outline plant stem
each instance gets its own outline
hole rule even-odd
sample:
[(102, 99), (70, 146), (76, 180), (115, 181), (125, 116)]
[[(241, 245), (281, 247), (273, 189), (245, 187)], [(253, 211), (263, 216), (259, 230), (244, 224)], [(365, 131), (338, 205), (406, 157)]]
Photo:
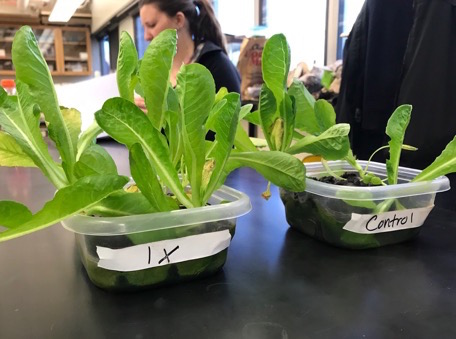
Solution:
[(348, 155), (344, 158), (353, 168), (357, 170), (361, 178), (364, 179), (365, 174), (362, 168), (358, 163), (351, 150), (350, 150)]
[(326, 160), (322, 158), (321, 157), (321, 162), (323, 166), (328, 173), (330, 175), (339, 180), (345, 180), (347, 179), (343, 178), (335, 173), (329, 166)]
[(379, 152), (379, 151), (390, 147), (389, 145), (384, 145), (386, 146), (383, 146), (374, 151), (369, 158), (365, 168), (363, 172), (364, 174), (365, 175), (368, 169), (368, 167), (374, 155)]

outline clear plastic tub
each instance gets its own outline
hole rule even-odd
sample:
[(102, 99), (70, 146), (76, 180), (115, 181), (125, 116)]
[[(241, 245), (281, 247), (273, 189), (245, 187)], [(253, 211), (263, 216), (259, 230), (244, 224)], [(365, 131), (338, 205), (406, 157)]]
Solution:
[[(442, 176), (432, 181), (415, 183), (409, 182), (421, 171), (403, 167), (399, 167), (398, 185), (367, 187), (341, 186), (322, 182), (312, 179), (328, 175), (321, 163), (310, 163), (305, 165), (307, 170), (306, 192), (294, 193), (281, 189), (281, 198), (285, 206), (286, 217), (290, 226), (310, 236), (325, 242), (341, 247), (355, 249), (372, 248), (397, 243), (411, 239), (419, 233), (420, 227), (433, 207), (435, 194), (450, 189), (448, 177)], [(328, 163), (332, 171), (351, 172), (357, 172), (346, 161), (334, 161)], [(386, 175), (386, 164), (371, 162), (368, 170), (383, 179)], [(367, 161), (357, 161), (363, 168), (367, 165)]]
[(210, 199), (208, 206), (196, 208), (123, 217), (92, 217), (77, 215), (62, 222), (63, 226), (74, 233), (81, 259), (92, 282), (99, 287), (116, 291), (135, 290), (184, 281), (206, 276), (218, 271), (225, 263), (229, 244), (235, 232), (236, 218), (248, 213), (251, 209), (249, 197), (243, 193), (223, 185)]

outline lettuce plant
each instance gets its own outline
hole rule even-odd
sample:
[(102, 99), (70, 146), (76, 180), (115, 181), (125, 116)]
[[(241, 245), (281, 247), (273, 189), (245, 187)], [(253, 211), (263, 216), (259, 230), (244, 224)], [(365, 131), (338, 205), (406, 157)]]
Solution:
[[(380, 148), (373, 153), (374, 155), (378, 150), (388, 148), (389, 150), (389, 158), (386, 162), (386, 167), (387, 177), (383, 180), (368, 171), (369, 162), (373, 155), (370, 158), (365, 168), (361, 168), (356, 161), (351, 151), (347, 159), (358, 172), (364, 182), (379, 185), (393, 185), (398, 184), (399, 163), (402, 150), (417, 151), (415, 147), (404, 144), (404, 137), (411, 117), (412, 105), (401, 105), (396, 109), (388, 120), (385, 132), (389, 136), (390, 140), (387, 145)], [(451, 173), (456, 172), (456, 135), (447, 145), (440, 155), (428, 166), (417, 175), (411, 182), (431, 181), (441, 176)], [(378, 213), (388, 210), (395, 201), (398, 210), (403, 208), (396, 199), (389, 199), (373, 207), (373, 210)]]
[[(0, 241), (17, 237), (47, 227), (77, 213), (84, 213), (105, 216), (120, 216), (174, 210), (183, 206), (187, 208), (204, 206), (214, 191), (222, 185), (230, 171), (240, 166), (251, 166), (274, 183), (293, 191), (304, 189), (305, 171), (299, 160), (282, 152), (257, 152), (239, 125), (239, 120), (250, 111), (250, 106), (240, 107), (239, 95), (223, 90), (216, 94), (212, 76), (206, 68), (197, 64), (185, 65), (180, 69), (175, 90), (170, 86), (169, 79), (172, 60), (176, 50), (176, 32), (172, 30), (163, 31), (149, 46), (143, 59), (139, 61), (131, 38), (126, 34), (122, 34), (118, 65), (118, 84), (121, 97), (107, 100), (100, 111), (95, 113), (96, 121), (89, 129), (81, 133), (80, 113), (76, 110), (60, 107), (49, 70), (30, 27), (24, 26), (17, 32), (13, 44), (13, 61), (16, 71), (18, 96), (9, 96), (0, 89), (0, 157), (0, 166), (37, 166), (56, 188), (56, 195), (34, 215), (25, 205), (12, 201), (0, 201)], [(118, 175), (114, 161), (104, 149), (93, 142), (102, 128), (115, 139), (128, 147), (131, 173), (138, 190), (124, 189), (130, 178)], [(53, 159), (39, 129), (40, 112), (44, 113), (50, 137), (60, 155), (60, 162)], [(135, 88), (144, 95), (148, 112), (146, 116), (133, 102), (133, 92)], [(217, 133), (214, 142), (204, 141), (208, 129)]]
[[(286, 83), (289, 68), (290, 52), (285, 36), (280, 34), (270, 37), (263, 50), (262, 65), (264, 84), (260, 94), (259, 109), (244, 118), (262, 129), (270, 149), (277, 150), (291, 154), (304, 153), (320, 156), (326, 175), (338, 177), (339, 172), (332, 170), (326, 160), (344, 160), (353, 167), (353, 172), (357, 171), (364, 182), (376, 185), (398, 185), (400, 155), (402, 150), (413, 151), (414, 147), (404, 144), (404, 136), (411, 117), (412, 106), (408, 105), (399, 106), (388, 121), (386, 132), (391, 141), (381, 149), (388, 148), (390, 155), (386, 165), (387, 173), (386, 178), (380, 178), (368, 170), (369, 166), (361, 167), (350, 147), (348, 136), (350, 126), (346, 124), (336, 124), (336, 115), (332, 106), (326, 100), (315, 100), (302, 83), (295, 80), (288, 89)], [(293, 194), (281, 189), (281, 197), (284, 204), (288, 223), (293, 227), (313, 237), (342, 247), (357, 248), (377, 247), (382, 245), (394, 243), (408, 239), (417, 234), (417, 228), (376, 234), (359, 234), (345, 230), (344, 227), (353, 214), (378, 214), (391, 210), (401, 210), (420, 206), (413, 197), (377, 199), (370, 188), (356, 190), (356, 199), (346, 199), (344, 193), (349, 190), (342, 188), (337, 190), (335, 199), (304, 191), (297, 194)], [(456, 136), (436, 160), (413, 179), (412, 182), (429, 181), (446, 174), (456, 171)], [(420, 203), (431, 204), (431, 195), (425, 195)]]
[[(372, 183), (378, 185), (393, 185), (398, 183), (399, 162), (402, 150), (411, 151), (418, 151), (418, 149), (412, 146), (404, 144), (404, 137), (411, 118), (412, 105), (401, 105), (393, 112), (387, 123), (385, 132), (390, 139), (388, 145), (378, 148), (370, 157), (368, 163), (364, 169), (356, 163), (356, 159), (351, 151), (345, 159), (356, 169), (365, 183)], [(448, 174), (456, 171), (456, 135), (448, 144), (439, 156), (434, 161), (412, 180), (412, 182), (429, 181), (434, 179), (440, 176)], [(387, 178), (382, 180), (368, 171), (369, 163), (375, 153), (383, 149), (389, 149), (389, 158), (386, 162)]]
[(262, 68), (264, 84), (261, 89), (258, 110), (245, 116), (245, 119), (261, 128), (265, 136), (269, 149), (290, 154), (308, 153), (320, 156), (325, 160), (337, 160), (342, 159), (348, 155), (350, 150), (348, 135), (351, 127), (347, 124), (336, 124), (336, 116), (332, 105), (323, 99), (315, 100), (302, 83), (296, 80), (287, 89), (287, 81), (290, 65), (290, 50), (284, 34), (276, 34), (269, 38), (264, 48), (262, 58)]
[[(385, 184), (383, 180), (368, 172), (368, 168), (361, 168), (351, 150), (348, 135), (351, 127), (347, 124), (336, 124), (336, 115), (332, 105), (323, 99), (315, 100), (300, 81), (295, 80), (288, 89), (286, 86), (290, 63), (290, 50), (284, 34), (278, 34), (271, 37), (264, 47), (262, 59), (262, 67), (264, 83), (261, 90), (258, 110), (244, 118), (249, 121), (261, 127), (270, 149), (282, 151), (291, 154), (295, 154), (303, 152), (322, 157), (323, 163), (330, 173), (336, 176), (326, 164), (326, 160), (344, 160), (351, 164), (359, 173), (364, 182), (380, 185)], [(405, 132), (410, 120), (412, 108), (410, 105), (401, 105), (393, 113), (388, 122), (385, 133), (391, 138), (389, 144), (381, 148), (389, 148), (390, 157), (387, 162), (388, 184), (397, 184), (400, 155), (402, 150), (416, 150), (416, 148), (403, 143)], [(440, 176), (456, 171), (456, 136), (436, 160), (411, 181), (419, 181), (432, 180)]]
[[(197, 64), (183, 65), (178, 73), (176, 89), (169, 84), (170, 72), (176, 48), (177, 37), (175, 30), (165, 30), (152, 41), (141, 62), (136, 57), (137, 53), (131, 37), (124, 31), (121, 36), (117, 80), (121, 97), (108, 100), (95, 116), (98, 123), (109, 135), (129, 148), (131, 172), (134, 180), (139, 189), (157, 210), (168, 210), (176, 208), (176, 203), (168, 199), (170, 191), (180, 204), (188, 208), (204, 206), (215, 190), (219, 188), (232, 170), (241, 166), (250, 166), (276, 184), (295, 191), (301, 189), (305, 180), (304, 171), (298, 160), (291, 156), (278, 151), (258, 152), (250, 141), (242, 132), (239, 122), (250, 110), (251, 106), (240, 107), (240, 99), (238, 93), (229, 93), (224, 89), (215, 94), (215, 85), (211, 74), (204, 66)], [(134, 89), (143, 94), (147, 110), (146, 115), (133, 103)], [(206, 141), (205, 137), (209, 130), (215, 131), (215, 141)]]
[[(112, 193), (121, 189), (128, 182), (129, 178), (117, 175), (117, 170), (109, 154), (102, 148), (91, 143), (96, 129), (92, 128), (81, 134), (81, 123), (80, 114), (77, 110), (60, 107), (49, 70), (30, 27), (24, 26), (16, 34), (12, 47), (13, 61), (16, 71), (17, 96), (8, 96), (4, 90), (0, 88), (0, 124), (2, 128), (0, 135), (0, 166), (30, 166), (37, 167), (57, 189), (54, 198), (45, 204), (42, 210), (33, 215), (27, 207), (17, 202), (0, 201), (0, 225), (7, 229), (0, 234), (0, 240), (7, 240), (51, 225), (65, 218), (94, 206)], [(40, 112), (44, 112), (50, 139), (55, 144), (60, 156), (59, 162), (51, 157), (47, 145), (40, 132)], [(92, 159), (97, 159), (93, 164)]]

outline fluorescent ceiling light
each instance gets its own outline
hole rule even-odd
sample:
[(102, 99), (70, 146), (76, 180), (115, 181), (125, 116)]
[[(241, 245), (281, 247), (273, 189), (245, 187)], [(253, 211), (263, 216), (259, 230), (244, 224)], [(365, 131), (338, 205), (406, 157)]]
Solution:
[(68, 22), (78, 8), (85, 0), (57, 0), (51, 13), (49, 17), (49, 22)]

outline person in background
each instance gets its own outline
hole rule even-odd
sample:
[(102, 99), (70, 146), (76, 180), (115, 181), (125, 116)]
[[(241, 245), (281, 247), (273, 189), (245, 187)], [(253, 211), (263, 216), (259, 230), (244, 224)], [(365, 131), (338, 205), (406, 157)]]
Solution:
[[(240, 93), (240, 76), (237, 69), (228, 57), (226, 47), (225, 39), (218, 21), (215, 16), (212, 6), (207, 0), (140, 0), (139, 5), (141, 22), (144, 28), (144, 36), (146, 41), (151, 41), (162, 31), (166, 29), (176, 29), (178, 37), (177, 42), (177, 51), (174, 58), (170, 78), (171, 84), (175, 87), (177, 75), (182, 64), (198, 63), (206, 67), (212, 73), (217, 91), (223, 86), (230, 92)], [(146, 113), (144, 98), (136, 98), (135, 103)], [(214, 140), (215, 133), (210, 130), (206, 136), (206, 140)]]
[(175, 87), (177, 74), (182, 64), (197, 63), (204, 65), (212, 73), (217, 91), (222, 87), (226, 87), (228, 91), (240, 93), (240, 77), (238, 71), (228, 57), (226, 47), (225, 39), (219, 23), (216, 18), (211, 4), (206, 0), (141, 0), (139, 4), (141, 21), (144, 28), (144, 36), (147, 41), (152, 41), (163, 29), (176, 29), (178, 34), (177, 49), (173, 64), (171, 75), (171, 83)]

